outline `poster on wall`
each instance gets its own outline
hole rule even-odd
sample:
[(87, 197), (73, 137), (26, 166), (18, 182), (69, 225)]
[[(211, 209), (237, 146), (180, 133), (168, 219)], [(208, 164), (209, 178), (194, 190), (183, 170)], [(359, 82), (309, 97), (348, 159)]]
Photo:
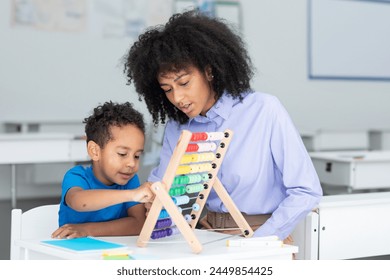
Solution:
[(96, 37), (105, 38), (128, 38), (135, 39), (146, 27), (163, 23), (167, 21), (172, 14), (173, 0), (107, 0), (96, 0), (92, 1), (82, 0), (11, 0), (11, 27), (16, 28), (29, 28), (37, 30), (53, 32), (82, 32)]
[(48, 30), (46, 31), (77, 32), (84, 31), (86, 27), (86, 13), (87, 5), (86, 0), (12, 0), (11, 7), (11, 27), (20, 27), (22, 26), (37, 29)]
[(176, 0), (174, 4), (175, 5), (174, 10), (177, 13), (197, 8), (201, 12), (210, 16), (215, 17), (223, 18), (238, 29), (242, 29), (242, 12), (241, 5), (240, 1), (236, 0)]
[(90, 27), (93, 33), (104, 38), (131, 38), (136, 39), (143, 31), (146, 27), (164, 23), (168, 20), (172, 13), (172, 0), (146, 0), (142, 1), (136, 0), (95, 0), (91, 9)]

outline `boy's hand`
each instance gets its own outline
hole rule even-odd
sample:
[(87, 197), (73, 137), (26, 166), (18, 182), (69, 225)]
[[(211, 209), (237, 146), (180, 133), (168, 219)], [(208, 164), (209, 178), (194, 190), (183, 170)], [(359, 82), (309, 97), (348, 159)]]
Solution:
[(52, 238), (63, 239), (68, 239), (80, 237), (84, 237), (88, 236), (88, 234), (86, 230), (86, 225), (84, 224), (65, 224), (52, 233)]
[(150, 182), (145, 182), (138, 188), (134, 190), (134, 196), (133, 200), (136, 201), (143, 203), (150, 202), (152, 202), (153, 201), (155, 196), (153, 192), (151, 191), (151, 187), (152, 183)]

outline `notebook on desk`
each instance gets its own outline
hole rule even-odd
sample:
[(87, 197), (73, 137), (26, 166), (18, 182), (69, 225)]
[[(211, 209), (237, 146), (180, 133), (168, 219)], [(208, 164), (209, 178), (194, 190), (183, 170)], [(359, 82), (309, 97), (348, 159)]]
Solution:
[(57, 239), (47, 240), (41, 241), (42, 244), (74, 252), (79, 253), (89, 253), (94, 251), (98, 251), (114, 249), (122, 249), (128, 247), (124, 244), (113, 242), (106, 241), (92, 237), (80, 237), (82, 238), (66, 239)]

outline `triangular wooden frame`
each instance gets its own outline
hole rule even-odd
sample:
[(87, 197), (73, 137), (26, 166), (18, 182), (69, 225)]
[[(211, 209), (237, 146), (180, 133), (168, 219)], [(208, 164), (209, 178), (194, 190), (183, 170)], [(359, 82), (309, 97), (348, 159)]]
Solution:
[(241, 213), (236, 206), (217, 176), (218, 171), (231, 140), (233, 133), (231, 130), (225, 130), (223, 134), (225, 136), (220, 140), (219, 145), (215, 153), (216, 157), (211, 164), (213, 168), (209, 172), (209, 181), (204, 185), (205, 187), (198, 195), (196, 202), (201, 208), (196, 211), (192, 210), (191, 215), (192, 219), (189, 224), (179, 211), (168, 192), (176, 175), (176, 172), (191, 140), (193, 134), (187, 130), (183, 130), (171, 157), (162, 181), (153, 183), (151, 187), (152, 191), (157, 195), (152, 204), (145, 222), (137, 241), (137, 246), (141, 247), (145, 247), (148, 243), (162, 209), (165, 208), (176, 226), (189, 244), (193, 252), (198, 254), (203, 249), (201, 244), (195, 235), (193, 230), (197, 224), (210, 192), (213, 187), (214, 189), (237, 224), (244, 237), (252, 237), (253, 231)]

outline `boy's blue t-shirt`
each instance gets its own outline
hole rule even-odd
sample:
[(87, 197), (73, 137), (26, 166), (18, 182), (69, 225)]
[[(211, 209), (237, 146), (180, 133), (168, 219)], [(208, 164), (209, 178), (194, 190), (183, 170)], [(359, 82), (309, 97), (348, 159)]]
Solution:
[(113, 220), (124, 217), (127, 217), (127, 209), (139, 203), (137, 202), (130, 202), (122, 203), (110, 206), (97, 211), (81, 212), (76, 211), (66, 205), (65, 196), (69, 189), (75, 186), (83, 188), (85, 190), (99, 189), (118, 190), (123, 190), (134, 189), (140, 186), (140, 182), (138, 176), (136, 175), (125, 185), (121, 185), (115, 184), (111, 186), (107, 186), (100, 182), (94, 175), (91, 167), (75, 166), (68, 171), (65, 175), (62, 184), (62, 195), (59, 213), (59, 226), (66, 224), (74, 224), (90, 222), (101, 222)]

